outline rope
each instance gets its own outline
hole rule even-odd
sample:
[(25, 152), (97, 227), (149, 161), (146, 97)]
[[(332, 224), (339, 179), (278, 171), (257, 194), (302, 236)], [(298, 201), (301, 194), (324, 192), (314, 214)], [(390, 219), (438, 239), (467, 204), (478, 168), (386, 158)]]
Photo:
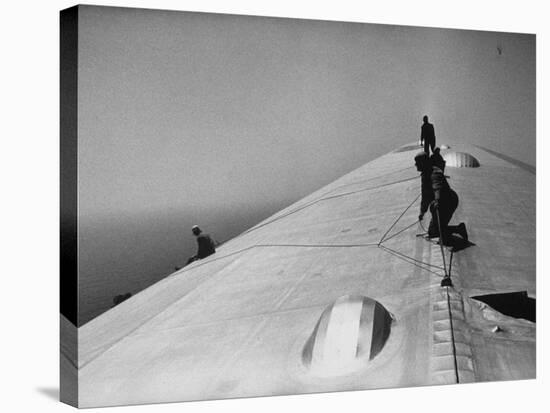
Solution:
[(402, 259), (407, 262), (423, 269), (439, 276), (441, 275), (422, 266), (425, 266), (444, 270), (445, 274), (447, 270), (443, 267), (438, 266), (416, 259), (412, 257), (389, 248), (382, 245), (382, 243), (402, 233), (418, 223), (422, 226), (421, 221), (418, 220), (397, 232), (389, 237), (386, 237), (387, 235), (399, 221), (404, 215), (415, 203), (421, 195), (420, 192), (414, 199), (405, 209), (399, 216), (392, 224), (382, 237), (378, 244), (379, 247), (384, 248), (388, 252)]
[(383, 245), (379, 245), (378, 247), (393, 255), (394, 255), (410, 264), (414, 265), (433, 274), (443, 277), (440, 273), (434, 271), (425, 267), (437, 268), (435, 269), (443, 270), (442, 267), (427, 263), (416, 259), (407, 255), (394, 250)]
[(294, 247), (315, 248), (346, 248), (367, 247), (378, 246), (378, 243), (367, 243), (363, 244), (259, 244), (255, 246), (260, 247)]
[(380, 189), (380, 188), (397, 184), (413, 180), (416, 180), (417, 178), (415, 175), (414, 177), (406, 178), (388, 183), (382, 184), (375, 186), (358, 190), (335, 195), (321, 199), (322, 200), (326, 200), (333, 199), (350, 195), (353, 195), (359, 193), (376, 189)]
[(280, 216), (276, 217), (271, 220), (258, 225), (247, 230), (242, 233), (233, 239), (239, 238), (241, 236), (259, 229), (298, 212), (315, 204), (320, 202), (356, 194), (362, 192), (378, 189), (383, 187), (397, 184), (409, 181), (417, 178), (416, 175), (415, 177), (407, 178), (400, 180), (371, 187), (355, 191), (346, 192), (346, 193), (329, 196), (325, 196), (336, 190), (342, 188), (339, 187), (327, 192), (317, 199), (296, 208)]
[(411, 169), (415, 168), (414, 166), (410, 166), (398, 170), (380, 175), (373, 177), (360, 180), (346, 184), (341, 185), (335, 188), (328, 191), (325, 195), (345, 187), (355, 185), (362, 183), (369, 182), (376, 179), (389, 176), (395, 174)]
[(383, 242), (385, 242), (395, 237), (403, 232), (404, 232), (417, 224), (418, 221), (416, 221), (392, 235), (384, 239)]
[(456, 347), (454, 333), (453, 320), (451, 306), (450, 302), (449, 287), (445, 287), (446, 289), (447, 300), (449, 317), (450, 322), (451, 338), (453, 354), (454, 364), (455, 371), (456, 383), (460, 383), (458, 369), (458, 365), (456, 351)]
[[(455, 372), (456, 383), (460, 383), (459, 377), (457, 356), (456, 355), (456, 346), (454, 334), (454, 329), (452, 312), (450, 300), (449, 288), (449, 284), (446, 284), (445, 288), (446, 290), (447, 301), (449, 318), (450, 322), (451, 338), (453, 353), (453, 357)], [(441, 226), (440, 215), (439, 210), (437, 207), (435, 210), (436, 214), (439, 233), (439, 243), (441, 251), (442, 256), (443, 264), (446, 268), (445, 259), (445, 254), (443, 246), (444, 240), (444, 235)], [(445, 272), (444, 280), (448, 279), (450, 282), (450, 268), (448, 273), (445, 267)], [(451, 255), (451, 261), (452, 259), (452, 253)], [(442, 285), (443, 287), (443, 280)]]
[(383, 242), (385, 237), (403, 216), (418, 199), (421, 195), (422, 194), (418, 194), (414, 199), (406, 208), (401, 214), (394, 222), (382, 237), (380, 241), (379, 240), (379, 245)]
[(303, 248), (352, 248), (371, 247), (378, 246), (378, 243), (365, 243), (363, 244), (257, 244), (220, 256), (216, 256), (212, 255), (213, 258), (209, 259), (204, 259), (199, 261), (195, 261), (196, 264), (191, 267), (189, 265), (170, 275), (177, 275), (216, 261), (222, 260), (222, 259), (245, 252), (254, 248), (286, 247)]

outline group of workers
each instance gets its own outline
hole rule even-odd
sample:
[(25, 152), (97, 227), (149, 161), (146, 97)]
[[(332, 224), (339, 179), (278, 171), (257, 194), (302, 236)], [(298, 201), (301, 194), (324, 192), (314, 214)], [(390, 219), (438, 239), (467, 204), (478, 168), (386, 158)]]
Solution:
[[(421, 203), (420, 208), (419, 221), (422, 221), (425, 214), (429, 208), (432, 216), (426, 236), (429, 238), (434, 238), (439, 237), (441, 244), (449, 246), (451, 242), (451, 238), (453, 234), (457, 234), (466, 241), (468, 241), (468, 234), (464, 222), (457, 225), (449, 225), (452, 216), (458, 206), (459, 198), (455, 191), (452, 190), (444, 174), (445, 165), (445, 161), (440, 153), (440, 149), (435, 146), (435, 134), (433, 125), (428, 122), (428, 116), (424, 116), (421, 131), (420, 145), (424, 147), (424, 151), (419, 153), (415, 157), (415, 165), (418, 171), (421, 172)], [(430, 148), (432, 154), (430, 157)]]
[[(417, 170), (421, 173), (421, 200), (419, 221), (422, 221), (425, 214), (429, 209), (432, 216), (428, 229), (427, 238), (434, 238), (439, 237), (442, 245), (449, 245), (452, 234), (457, 234), (468, 242), (468, 236), (465, 224), (449, 225), (451, 218), (458, 206), (459, 199), (457, 193), (451, 189), (444, 174), (445, 162), (440, 153), (440, 149), (435, 144), (435, 133), (433, 125), (428, 120), (428, 116), (424, 116), (421, 131), (420, 145), (425, 149), (414, 157)], [(196, 255), (189, 258), (187, 264), (207, 257), (215, 253), (215, 242), (196, 225), (191, 228), (197, 240), (198, 248)]]

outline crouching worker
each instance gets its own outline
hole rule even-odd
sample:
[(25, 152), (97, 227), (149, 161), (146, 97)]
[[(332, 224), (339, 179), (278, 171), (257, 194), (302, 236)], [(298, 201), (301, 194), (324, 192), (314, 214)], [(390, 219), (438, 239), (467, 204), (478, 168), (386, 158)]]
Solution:
[[(432, 215), (428, 230), (427, 236), (430, 238), (440, 237), (442, 244), (449, 245), (450, 238), (452, 234), (457, 234), (467, 241), (468, 237), (465, 224), (461, 223), (456, 226), (449, 225), (451, 218), (458, 206), (459, 199), (457, 193), (450, 188), (443, 172), (444, 165), (440, 165), (437, 158), (430, 159), (424, 151), (415, 156), (415, 164), (418, 171), (421, 172), (421, 192), (422, 198), (421, 202), (419, 220), (422, 220), (424, 215), (429, 208)], [(439, 231), (439, 224), (441, 227), (441, 237)]]
[(204, 234), (200, 228), (196, 225), (192, 227), (192, 233), (196, 236), (198, 247), (197, 254), (189, 258), (187, 265), (197, 260), (199, 260), (209, 256), (215, 253), (215, 243), (208, 234)]
[(444, 172), (446, 163), (440, 152), (440, 149), (441, 148), (438, 147), (434, 148), (433, 153), (430, 158), (431, 163), (436, 166), (440, 168), (442, 172)]

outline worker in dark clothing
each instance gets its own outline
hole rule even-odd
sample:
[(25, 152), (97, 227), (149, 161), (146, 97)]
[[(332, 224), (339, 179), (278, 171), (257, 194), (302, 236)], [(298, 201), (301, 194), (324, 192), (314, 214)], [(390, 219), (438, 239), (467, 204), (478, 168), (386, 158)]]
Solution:
[(188, 264), (194, 261), (202, 259), (211, 255), (215, 253), (215, 246), (214, 242), (208, 234), (204, 234), (200, 228), (196, 225), (191, 228), (193, 233), (197, 239), (198, 246), (197, 255), (190, 257), (187, 263)]
[(436, 138), (433, 124), (428, 122), (428, 117), (426, 114), (423, 118), (423, 124), (421, 127), (421, 136), (420, 140), (422, 145), (424, 146), (424, 152), (429, 155), (429, 150), (431, 146), (432, 154), (434, 150)]
[(440, 148), (437, 147), (433, 149), (433, 153), (431, 157), (430, 158), (432, 165), (439, 167), (443, 173), (446, 165), (446, 162), (440, 153)]
[[(430, 238), (440, 237), (441, 243), (448, 246), (451, 234), (457, 234), (467, 241), (468, 237), (465, 224), (461, 223), (456, 226), (449, 225), (450, 220), (458, 205), (458, 195), (450, 187), (440, 167), (432, 163), (432, 161), (425, 152), (420, 152), (415, 158), (415, 164), (419, 172), (421, 172), (421, 185), (422, 195), (419, 218), (420, 222), (429, 207), (432, 217), (428, 230), (427, 236)], [(441, 225), (441, 237), (439, 231), (439, 225)], [(437, 215), (439, 213), (439, 224)]]

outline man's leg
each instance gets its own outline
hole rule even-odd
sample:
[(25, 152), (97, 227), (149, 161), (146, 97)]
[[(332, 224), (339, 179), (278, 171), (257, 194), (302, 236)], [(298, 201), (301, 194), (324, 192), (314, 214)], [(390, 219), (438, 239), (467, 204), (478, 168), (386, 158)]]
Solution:
[(436, 212), (432, 205), (431, 204), (429, 208), (432, 217), (431, 218), (428, 229), (428, 237), (431, 238), (439, 237), (439, 230), (437, 220)]
[(458, 226), (449, 226), (449, 223), (452, 217), (458, 206), (458, 197), (456, 193), (451, 190), (449, 196), (441, 200), (439, 209), (441, 230), (443, 238), (443, 244), (447, 246), (450, 241), (451, 234), (457, 232), (454, 230), (458, 229)]

